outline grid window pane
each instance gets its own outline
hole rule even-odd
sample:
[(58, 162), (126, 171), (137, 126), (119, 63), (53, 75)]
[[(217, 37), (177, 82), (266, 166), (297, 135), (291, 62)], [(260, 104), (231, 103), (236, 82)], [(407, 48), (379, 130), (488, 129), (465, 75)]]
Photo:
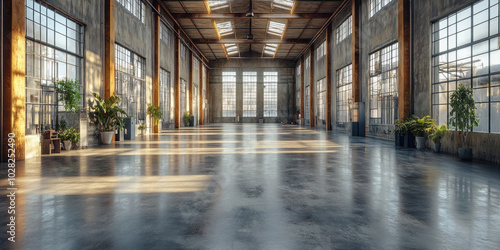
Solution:
[(278, 86), (278, 72), (264, 72), (264, 104), (263, 102), (264, 110), (264, 117), (277, 117), (277, 108)]
[(223, 108), (223, 112), (222, 116), (225, 117), (236, 117), (236, 72), (223, 72), (222, 75), (222, 79), (223, 87), (222, 85), (223, 96), (222, 100), (223, 102), (222, 106)]
[(161, 68), (160, 73), (160, 106), (162, 113), (162, 129), (167, 129), (169, 124), (171, 123), (171, 99), (172, 101), (171, 92), (171, 83), (170, 72), (167, 71)]
[(257, 97), (257, 72), (243, 72), (243, 117), (256, 117), (257, 115), (257, 103), (256, 105)]
[(352, 16), (350, 16), (340, 25), (337, 27), (336, 32), (336, 43), (339, 43), (345, 39), (350, 35), (352, 34)]
[(146, 8), (144, 2), (143, 4), (141, 0), (116, 0), (116, 2), (117, 2), (121, 5), (134, 16), (140, 20), (144, 25), (145, 22), (145, 10)]
[(163, 22), (161, 22), (160, 31), (160, 40), (168, 47), (170, 47), (170, 39), (171, 35), (170, 31), (167, 27)]
[[(83, 49), (83, 27), (71, 20), (66, 16), (58, 12), (47, 5), (38, 1), (25, 1), (25, 7), (26, 39), (25, 43), (26, 49), (25, 61), (26, 71), (25, 70), (26, 82), (25, 86), (26, 96), (25, 100), (26, 108), (26, 134), (30, 135), (38, 134), (47, 129), (55, 129), (58, 112), (66, 111), (62, 102), (56, 103), (55, 81), (67, 78), (71, 80), (82, 82)], [(55, 42), (56, 35), (60, 41)]]
[(372, 17), (376, 13), (383, 7), (391, 2), (393, 0), (370, 0), (370, 17)]
[(343, 68), (342, 68), (337, 71), (337, 104), (336, 117), (337, 123), (343, 123), (350, 122), (350, 117), (349, 106), (352, 100), (352, 65), (349, 65)]
[[(497, 73), (500, 72), (500, 56), (498, 30), (498, 1), (488, 0), (483, 0), (439, 20), (432, 24), (432, 75), (431, 79), (432, 101), (432, 111), (433, 117), (440, 125), (448, 123), (450, 118), (449, 112), (451, 111), (449, 104), (451, 95), (460, 84), (472, 87), (477, 110), (476, 112), (480, 119), (479, 126), (473, 128), (474, 132), (495, 133), (500, 133), (495, 123), (498, 118), (495, 112), (497, 112), (498, 101), (495, 97), (499, 80)], [(448, 40), (448, 46), (443, 46), (444, 40)]]
[(115, 44), (115, 94), (121, 98), (119, 106), (130, 116), (134, 117), (138, 120), (145, 120), (146, 101), (145, 98), (146, 93), (145, 82), (145, 59), (118, 44)]
[(326, 108), (325, 110), (326, 104), (326, 78), (324, 78), (317, 81), (317, 105), (318, 119), (325, 120), (326, 118)]
[(398, 44), (394, 43), (370, 55), (370, 83), (369, 81), (370, 89), (370, 124), (394, 124), (395, 114), (395, 100), (398, 96), (398, 74), (397, 70), (398, 64)]

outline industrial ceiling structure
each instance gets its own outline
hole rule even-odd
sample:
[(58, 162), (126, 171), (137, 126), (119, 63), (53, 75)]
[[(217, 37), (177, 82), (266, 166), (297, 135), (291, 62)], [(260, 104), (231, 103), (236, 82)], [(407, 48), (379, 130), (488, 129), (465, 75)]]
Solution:
[(304, 1), (296, 0), (228, 0), (211, 1), (201, 0), (162, 0), (165, 5), (186, 33), (198, 47), (208, 60), (232, 58), (262, 57), (293, 60), (297, 57), (320, 30), (332, 15), (342, 4), (343, 0)]

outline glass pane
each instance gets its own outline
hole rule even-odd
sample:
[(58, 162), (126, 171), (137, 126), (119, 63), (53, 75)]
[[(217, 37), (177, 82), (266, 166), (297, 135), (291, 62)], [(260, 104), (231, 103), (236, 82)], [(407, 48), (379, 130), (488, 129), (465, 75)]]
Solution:
[(500, 102), (495, 102), (497, 103), (492, 103), (490, 104), (491, 112), (490, 122), (491, 126), (491, 132), (494, 133), (500, 133)]
[(488, 103), (479, 103), (477, 104), (476, 105), (476, 109), (477, 107), (476, 113), (480, 121), (478, 127), (474, 127), (473, 130), (475, 132), (489, 132), (489, 125), (488, 127), (489, 122), (488, 107), (489, 106)]

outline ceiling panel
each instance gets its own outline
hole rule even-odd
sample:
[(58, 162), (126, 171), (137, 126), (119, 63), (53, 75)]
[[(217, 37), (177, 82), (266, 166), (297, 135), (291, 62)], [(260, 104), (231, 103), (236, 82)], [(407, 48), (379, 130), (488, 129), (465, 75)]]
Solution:
[[(229, 15), (224, 19), (213, 18), (204, 14), (208, 14), (204, 1), (200, 0), (179, 1), (171, 0), (162, 1), (172, 14), (182, 14), (176, 19), (188, 35), (197, 45), (209, 60), (227, 58), (223, 47), (220, 43), (217, 31), (213, 24), (228, 21), (232, 21), (233, 33), (222, 36), (221, 40), (231, 39), (233, 42), (237, 42), (240, 53), (235, 56), (267, 57), (284, 58), (288, 60), (293, 60), (307, 45), (307, 39), (312, 39), (325, 23), (330, 13), (334, 13), (341, 4), (343, 0), (326, 0), (322, 1), (300, 0), (295, 2), (295, 7), (292, 14), (290, 9), (280, 8), (270, 0), (231, 0), (222, 8), (212, 8), (211, 13)], [(281, 38), (285, 39), (279, 46), (275, 55), (262, 54), (265, 44), (261, 42), (273, 42), (269, 39), (281, 40)], [(274, 35), (267, 32), (270, 21), (286, 24), (283, 36)], [(244, 15), (251, 6), (255, 14), (265, 14), (265, 17), (245, 18)], [(272, 14), (291, 14), (308, 15), (304, 17), (294, 15), (290, 19), (272, 18)], [(246, 37), (251, 31), (257, 43), (250, 44)], [(191, 14), (199, 14), (195, 17)], [(206, 16), (198, 16), (202, 14)]]

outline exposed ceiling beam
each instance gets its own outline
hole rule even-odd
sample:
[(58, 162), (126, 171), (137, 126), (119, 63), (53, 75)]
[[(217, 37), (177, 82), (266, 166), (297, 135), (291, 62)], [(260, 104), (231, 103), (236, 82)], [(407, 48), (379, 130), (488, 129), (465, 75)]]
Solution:
[(306, 44), (311, 40), (307, 39), (286, 39), (282, 40), (278, 39), (256, 39), (252, 40), (244, 39), (224, 39), (220, 40), (216, 39), (195, 39), (192, 41), (196, 44)]
[[(245, 13), (213, 13), (209, 14), (203, 13), (172, 13), (172, 16), (176, 19), (247, 19)], [(331, 16), (329, 13), (309, 13), (287, 14), (274, 14), (272, 13), (268, 14), (260, 13), (256, 13), (252, 19), (314, 19), (318, 18), (319, 19), (325, 19)]]

